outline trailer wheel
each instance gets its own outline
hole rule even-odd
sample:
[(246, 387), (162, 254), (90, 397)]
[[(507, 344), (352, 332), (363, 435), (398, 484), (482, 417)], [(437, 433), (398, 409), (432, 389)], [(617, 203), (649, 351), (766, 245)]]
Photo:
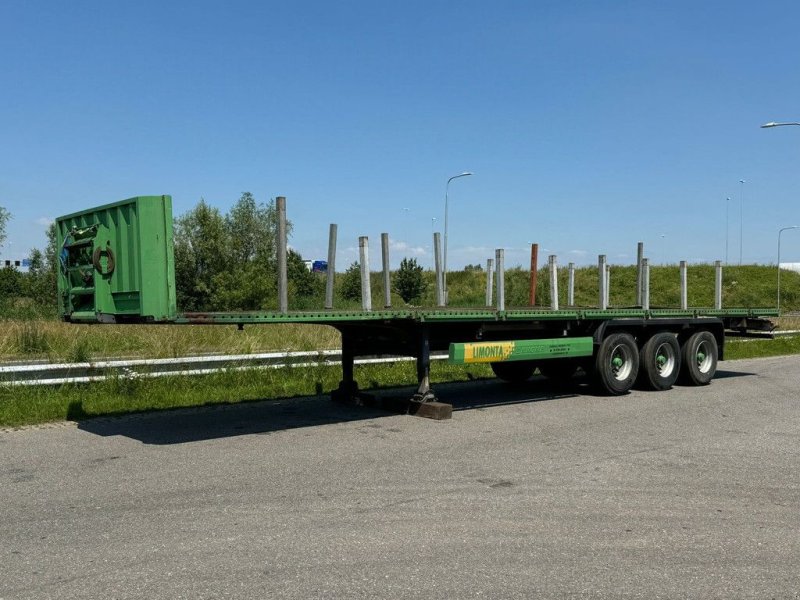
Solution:
[(718, 357), (718, 348), (716, 340), (713, 334), (707, 331), (700, 331), (691, 335), (682, 347), (682, 355), (681, 376), (682, 382), (691, 385), (707, 385), (715, 375)]
[(507, 382), (517, 383), (526, 381), (531, 378), (537, 366), (534, 361), (510, 361), (508, 362), (494, 362), (490, 363), (492, 370), (497, 377)]
[(538, 367), (541, 374), (548, 379), (557, 382), (565, 382), (571, 379), (575, 374), (579, 366), (577, 362), (573, 359), (549, 359), (541, 362)]
[(642, 380), (650, 389), (661, 391), (670, 389), (676, 381), (680, 372), (681, 350), (675, 335), (665, 332), (656, 334), (646, 342), (641, 353)]
[(629, 391), (635, 382), (638, 374), (639, 366), (639, 355), (637, 346), (632, 336), (626, 333), (616, 333), (609, 336), (602, 341), (598, 350), (595, 361), (595, 374), (600, 390), (612, 395), (620, 395)]

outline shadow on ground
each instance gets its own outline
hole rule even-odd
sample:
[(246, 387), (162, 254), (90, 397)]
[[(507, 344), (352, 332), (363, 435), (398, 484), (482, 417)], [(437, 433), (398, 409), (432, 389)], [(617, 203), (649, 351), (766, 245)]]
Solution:
[[(335, 403), (327, 396), (314, 396), (151, 412), (129, 415), (79, 420), (79, 429), (101, 436), (119, 435), (156, 445), (185, 443), (241, 435), (264, 434), (291, 429), (382, 418), (397, 414), (373, 407)], [(452, 404), (454, 412), (574, 397), (580, 395), (595, 395), (585, 379), (576, 378), (566, 383), (556, 384), (541, 377), (536, 377), (531, 381), (520, 384), (510, 384), (494, 379), (442, 384), (434, 386), (440, 401)], [(416, 389), (410, 387), (369, 391), (381, 398), (389, 400), (408, 400)], [(717, 371), (717, 379), (754, 376), (753, 372)]]
[[(315, 396), (171, 410), (80, 420), (78, 429), (102, 436), (122, 435), (149, 444), (176, 444), (243, 435), (262, 434), (291, 429), (388, 417), (394, 414), (377, 408), (336, 403), (327, 396)], [(508, 384), (495, 380), (483, 380), (458, 383), (439, 384), (435, 388), (441, 400), (452, 404), (454, 411), (481, 409), (504, 405), (551, 400), (579, 395), (583, 386), (577, 381), (566, 386), (555, 387), (541, 377), (524, 384)], [(373, 391), (376, 396), (389, 399), (409, 399), (416, 389), (407, 387)]]

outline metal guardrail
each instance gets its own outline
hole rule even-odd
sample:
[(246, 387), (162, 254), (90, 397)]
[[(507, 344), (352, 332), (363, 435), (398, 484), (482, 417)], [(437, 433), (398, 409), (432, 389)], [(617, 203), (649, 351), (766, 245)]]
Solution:
[[(116, 377), (157, 377), (175, 375), (202, 375), (228, 370), (238, 370), (329, 365), (338, 365), (341, 360), (341, 350), (265, 353), (241, 355), (217, 355), (153, 359), (116, 360), (76, 363), (62, 363), (58, 364), (44, 363), (0, 366), (0, 385), (59, 385), (69, 383), (86, 383)], [(409, 357), (383, 356), (379, 357), (361, 357), (355, 364), (367, 364), (415, 360)], [(431, 360), (447, 359), (447, 353), (431, 353)]]

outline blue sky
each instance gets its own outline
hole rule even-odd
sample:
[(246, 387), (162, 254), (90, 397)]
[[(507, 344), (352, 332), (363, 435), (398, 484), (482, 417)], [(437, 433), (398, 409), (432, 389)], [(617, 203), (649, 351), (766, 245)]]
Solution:
[[(559, 262), (594, 263), (601, 252), (617, 265), (633, 261), (639, 239), (654, 263), (724, 259), (726, 207), (729, 203), (729, 261), (738, 263), (740, 210), (743, 205), (743, 262), (775, 263), (777, 228), (800, 223), (800, 127), (760, 129), (762, 122), (800, 120), (799, 5), (795, 2), (435, 2), (7, 2), (0, 3), (0, 201), (13, 215), (3, 257), (23, 257), (31, 246), (44, 247), (46, 222), (61, 214), (137, 195), (172, 194), (176, 215), (191, 209), (201, 198), (224, 211), (246, 190), (263, 202), (284, 194), (295, 230), (290, 244), (310, 260), (326, 257), (328, 223), (339, 224), (339, 267), (355, 259), (358, 235), (369, 235), (375, 269), (379, 265), (380, 232), (391, 234), (393, 264), (406, 254), (431, 265), (431, 232), (443, 229), (445, 181), (466, 169), (476, 174), (450, 184), (449, 265), (483, 262), (499, 247), (506, 248), (506, 265), (527, 264), (530, 241), (539, 242), (541, 255), (558, 254)], [(800, 230), (784, 233), (782, 261), (800, 261)]]

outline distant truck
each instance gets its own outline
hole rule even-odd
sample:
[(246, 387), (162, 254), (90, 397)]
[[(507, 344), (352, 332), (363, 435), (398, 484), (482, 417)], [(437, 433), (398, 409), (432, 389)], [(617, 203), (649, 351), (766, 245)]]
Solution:
[[(680, 378), (689, 385), (708, 385), (723, 357), (726, 332), (771, 331), (774, 325), (766, 318), (779, 313), (772, 308), (646, 308), (642, 306), (610, 309), (572, 306), (561, 310), (535, 308), (497, 309), (440, 308), (373, 311), (245, 312), (178, 313), (176, 304), (170, 196), (139, 197), (60, 217), (56, 221), (57, 244), (60, 249), (59, 306), (62, 319), (76, 323), (150, 323), (244, 325), (271, 323), (327, 324), (341, 331), (343, 376), (335, 398), (358, 399), (360, 394), (354, 375), (354, 357), (378, 355), (409, 356), (416, 358), (419, 387), (409, 406), (418, 406), (437, 401), (430, 384), (430, 351), (448, 351), (450, 363), (488, 363), (498, 377), (515, 383), (529, 379), (537, 368), (543, 376), (557, 381), (569, 379), (579, 370), (589, 374), (600, 392), (614, 395), (626, 393), (637, 380), (650, 389), (667, 390)], [(325, 261), (313, 261), (310, 269), (324, 272), (328, 267)]]

